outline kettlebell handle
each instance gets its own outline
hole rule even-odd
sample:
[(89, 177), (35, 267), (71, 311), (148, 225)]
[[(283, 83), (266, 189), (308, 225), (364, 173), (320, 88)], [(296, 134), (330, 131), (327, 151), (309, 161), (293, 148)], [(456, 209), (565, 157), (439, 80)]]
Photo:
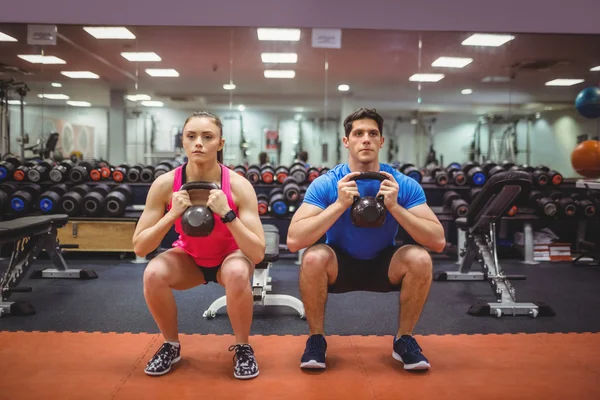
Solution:
[(184, 184), (180, 189), (181, 191), (200, 190), (208, 190), (219, 189), (219, 186), (217, 184), (210, 182), (206, 182), (199, 181), (195, 182), (189, 182)]
[[(380, 173), (376, 172), (362, 172), (360, 175), (350, 178), (350, 181), (365, 180), (369, 179), (372, 180), (378, 180), (381, 182), (388, 179), (386, 176)], [(383, 195), (379, 195), (378, 197), (377, 195), (377, 200), (381, 202), (385, 199)], [(360, 198), (361, 197), (354, 196), (354, 202), (357, 202)]]

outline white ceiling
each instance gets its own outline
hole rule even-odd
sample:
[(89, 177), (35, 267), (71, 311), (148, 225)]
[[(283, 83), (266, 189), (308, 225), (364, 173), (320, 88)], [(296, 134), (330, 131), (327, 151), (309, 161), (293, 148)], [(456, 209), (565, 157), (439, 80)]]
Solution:
[[(462, 46), (461, 42), (473, 33), (455, 32), (412, 32), (381, 30), (342, 30), (342, 49), (324, 49), (311, 47), (311, 31), (303, 28), (300, 42), (259, 42), (254, 28), (186, 27), (129, 27), (137, 38), (133, 40), (97, 40), (84, 31), (81, 26), (59, 26), (57, 46), (27, 46), (27, 24), (0, 24), (0, 31), (16, 38), (19, 42), (0, 42), (1, 79), (13, 78), (25, 81), (32, 90), (26, 100), (29, 105), (41, 103), (37, 93), (63, 93), (78, 101), (88, 101), (95, 106), (108, 107), (111, 89), (135, 93), (136, 81), (139, 92), (164, 102), (167, 107), (192, 109), (204, 107), (218, 111), (229, 108), (231, 94), (232, 105), (244, 104), (248, 110), (295, 112), (299, 108), (309, 112), (323, 113), (326, 93), (328, 112), (337, 113), (344, 97), (351, 97), (355, 103), (376, 107), (383, 111), (396, 112), (416, 110), (418, 97), (422, 98), (420, 109), (425, 111), (474, 113), (510, 110), (540, 111), (547, 107), (571, 107), (578, 92), (585, 87), (597, 83), (600, 73), (589, 69), (600, 64), (600, 36), (517, 34), (514, 40), (499, 48)], [(296, 52), (299, 63), (291, 65), (296, 72), (295, 79), (267, 79), (262, 75), (265, 67), (260, 58), (261, 52)], [(67, 65), (48, 65), (32, 64), (18, 58), (16, 54), (38, 54), (42, 51), (66, 60)], [(469, 57), (475, 61), (463, 69), (436, 68), (430, 65), (440, 56)], [(119, 55), (124, 51), (153, 51), (160, 55), (162, 62), (131, 63)], [(409, 82), (409, 77), (418, 72), (440, 72), (446, 75), (439, 83), (423, 83), (420, 95), (417, 83)], [(176, 78), (152, 78), (143, 71), (147, 68), (175, 68), (181, 75)], [(88, 70), (100, 75), (98, 80), (69, 79), (59, 73), (64, 70)], [(544, 83), (557, 78), (581, 78), (584, 83), (571, 87), (547, 87)], [(515, 78), (507, 83), (482, 83), (485, 76), (511, 76)], [(550, 66), (546, 69), (520, 68), (524, 64), (534, 62)], [(230, 81), (230, 68), (236, 90), (228, 93), (222, 86)], [(339, 84), (349, 84), (350, 92), (338, 92)], [(64, 101), (44, 100), (44, 104), (64, 105)], [(473, 88), (473, 95), (461, 95), (461, 89)], [(51, 88), (49, 82), (62, 82), (63, 88)], [(419, 71), (419, 37), (423, 44)], [(326, 58), (329, 64), (327, 76), (324, 67)]]

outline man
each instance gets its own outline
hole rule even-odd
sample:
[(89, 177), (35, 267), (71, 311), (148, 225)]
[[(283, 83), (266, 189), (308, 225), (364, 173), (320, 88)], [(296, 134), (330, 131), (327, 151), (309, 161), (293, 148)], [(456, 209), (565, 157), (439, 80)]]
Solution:
[[(146, 366), (145, 373), (154, 376), (164, 375), (170, 371), (173, 364), (181, 361), (181, 347), (178, 334), (177, 311), (173, 290), (186, 290), (210, 282), (221, 284), (225, 289), (228, 314), (237, 343), (229, 348), (235, 351), (234, 362), (234, 377), (241, 379), (250, 379), (258, 376), (259, 372), (253, 349), (248, 343), (253, 314), (253, 297), (250, 282), (256, 264), (263, 260), (266, 245), (254, 188), (248, 181), (221, 164), (224, 143), (221, 120), (214, 114), (206, 112), (195, 112), (184, 123), (182, 145), (189, 162), (155, 179), (149, 191), (144, 210), (134, 233), (133, 244), (136, 255), (143, 257), (158, 247), (173, 225), (180, 238), (170, 248), (150, 261), (144, 272), (144, 295), (150, 311), (165, 340)], [(181, 216), (191, 204), (191, 198), (206, 198), (206, 204), (212, 211), (215, 218), (213, 230), (207, 237), (187, 236), (182, 228)], [(217, 183), (219, 188), (206, 192), (180, 190), (184, 183), (198, 181)]]
[[(393, 357), (404, 364), (406, 370), (430, 369), (430, 365), (412, 334), (428, 295), (432, 277), (432, 260), (425, 248), (440, 253), (446, 245), (443, 227), (427, 204), (423, 189), (417, 182), (394, 170), (391, 166), (379, 163), (378, 154), (383, 145), (383, 119), (375, 110), (359, 109), (345, 119), (343, 144), (349, 150), (348, 163), (339, 165), (313, 181), (306, 192), (303, 204), (295, 213), (289, 227), (287, 241), (289, 249), (293, 252), (306, 247), (302, 260), (300, 274), (300, 289), (309, 327), (309, 336), (301, 362), (301, 368), (325, 368), (327, 344), (324, 335), (324, 314), (327, 294), (363, 290), (378, 292), (388, 292), (400, 289), (400, 304), (399, 327), (393, 342)], [(380, 228), (356, 228), (351, 221), (351, 206), (355, 196), (383, 196), (387, 219)], [(411, 245), (396, 247), (394, 241), (399, 225), (421, 246)], [(388, 178), (382, 182), (375, 180), (350, 180), (363, 172), (378, 172)], [(326, 244), (314, 244), (326, 233)]]

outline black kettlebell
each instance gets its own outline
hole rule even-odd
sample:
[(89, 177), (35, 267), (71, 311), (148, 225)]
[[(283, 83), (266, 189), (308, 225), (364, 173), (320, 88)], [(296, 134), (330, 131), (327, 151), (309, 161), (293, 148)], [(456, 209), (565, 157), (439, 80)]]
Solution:
[[(386, 209), (384, 203), (384, 196), (381, 195), (376, 198), (372, 196), (362, 197), (355, 196), (351, 211), (351, 217), (353, 225), (357, 227), (368, 228), (377, 228), (382, 226), (386, 219)], [(386, 176), (376, 172), (366, 172), (350, 179), (351, 181), (364, 180), (369, 179), (382, 181), (388, 179)]]
[[(186, 235), (194, 237), (205, 237), (210, 235), (214, 227), (215, 222), (213, 212), (210, 208), (205, 205), (192, 205), (186, 209), (182, 216), (181, 220), (182, 230)], [(183, 185), (180, 190), (184, 191), (201, 190), (205, 190), (209, 191), (213, 189), (219, 189), (218, 184), (207, 182), (190, 182)]]

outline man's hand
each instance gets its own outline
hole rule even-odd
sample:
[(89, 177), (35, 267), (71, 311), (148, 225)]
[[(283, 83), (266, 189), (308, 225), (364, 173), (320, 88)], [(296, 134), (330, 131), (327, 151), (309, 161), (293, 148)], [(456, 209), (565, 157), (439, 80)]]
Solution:
[(397, 206), (398, 206), (398, 196), (399, 186), (393, 175), (389, 173), (384, 171), (380, 171), (380, 174), (385, 175), (388, 179), (381, 182), (381, 185), (377, 197), (381, 195), (384, 196), (384, 202), (385, 208), (389, 210)]
[(360, 172), (351, 172), (338, 181), (338, 198), (337, 202), (345, 209), (349, 207), (353, 204), (354, 197), (360, 197), (356, 181), (350, 181), (351, 178), (360, 175)]
[(221, 189), (212, 189), (208, 198), (206, 205), (216, 214), (223, 218), (231, 209), (228, 203), (227, 197)]
[(192, 205), (189, 195), (187, 191), (177, 191), (172, 194), (171, 208), (169, 212), (175, 217), (178, 218), (184, 213), (186, 209)]

